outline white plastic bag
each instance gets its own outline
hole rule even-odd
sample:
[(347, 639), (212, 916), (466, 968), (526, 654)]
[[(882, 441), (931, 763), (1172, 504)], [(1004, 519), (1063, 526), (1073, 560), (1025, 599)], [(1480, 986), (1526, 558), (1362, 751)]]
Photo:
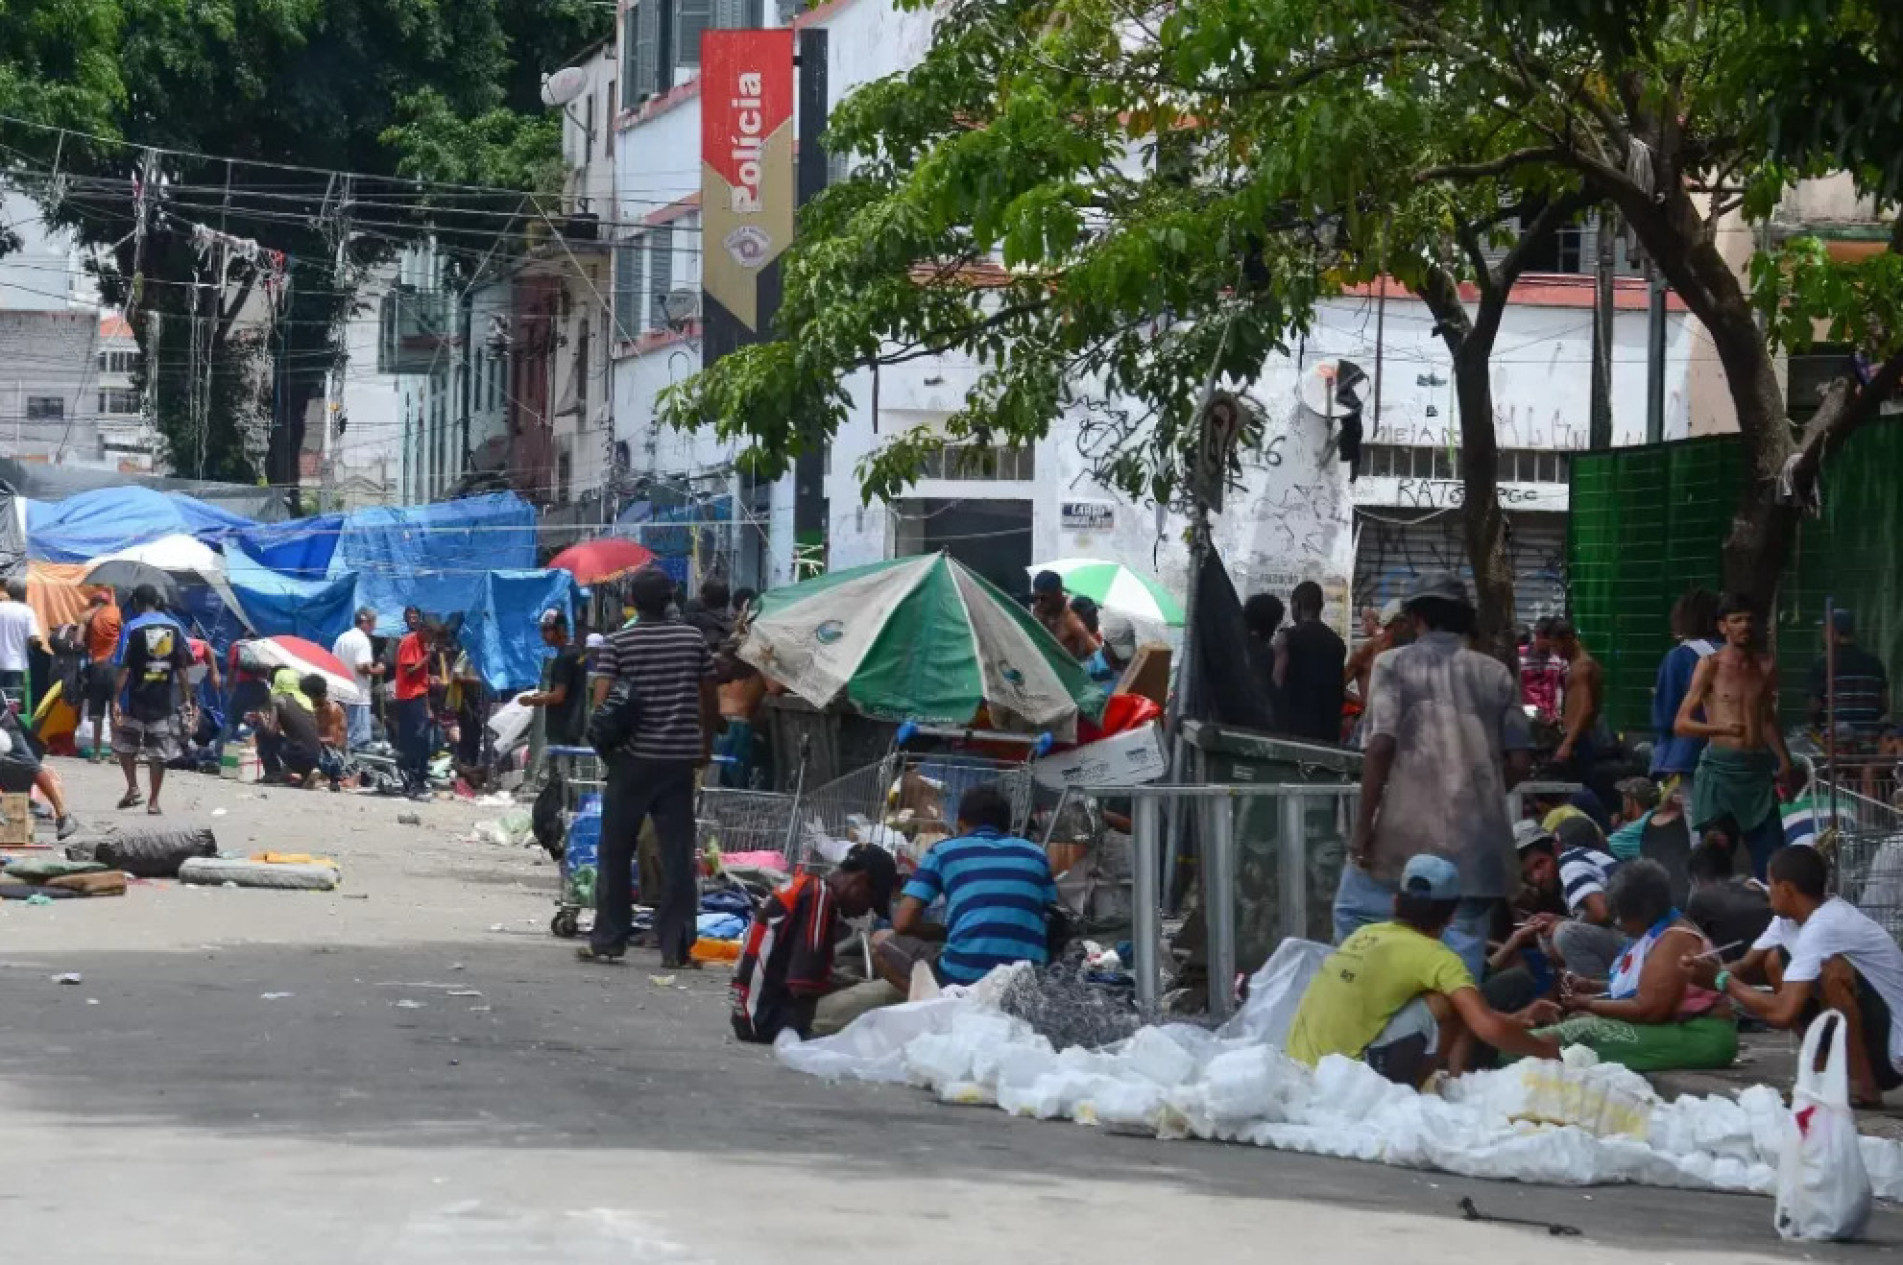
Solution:
[[(1813, 1021), (1802, 1045), (1790, 1114), (1795, 1127), (1786, 1140), (1779, 1165), (1774, 1225), (1782, 1238), (1792, 1240), (1852, 1240), (1861, 1236), (1871, 1212), (1873, 1194), (1848, 1096), (1845, 1022), (1840, 1012), (1830, 1009)], [(1817, 1050), (1827, 1027), (1830, 1041), (1829, 1055), (1823, 1072), (1816, 1071)]]
[(1218, 1034), (1225, 1039), (1246, 1039), (1282, 1049), (1308, 984), (1332, 949), (1327, 945), (1296, 938), (1288, 938), (1281, 942), (1265, 964), (1250, 978), (1248, 998), (1242, 1010), (1225, 1024)]

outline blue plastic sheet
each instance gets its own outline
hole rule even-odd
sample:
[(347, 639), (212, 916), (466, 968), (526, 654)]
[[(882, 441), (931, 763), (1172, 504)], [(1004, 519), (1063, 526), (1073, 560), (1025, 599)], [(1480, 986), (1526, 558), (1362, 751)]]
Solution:
[(282, 574), (305, 579), (322, 579), (330, 574), (330, 565), (346, 520), (345, 514), (315, 516), (271, 524), (262, 524), (237, 533), (235, 543), (260, 564)]
[(234, 544), (226, 549), (227, 581), (253, 628), (260, 636), (297, 635), (327, 647), (350, 626), (356, 606), (357, 576), (348, 575), (327, 579), (301, 579), (269, 568)]
[(243, 529), (256, 526), (254, 521), (185, 495), (164, 493), (142, 487), (118, 487), (86, 492), (55, 502), (27, 502), (27, 543), (29, 558), (55, 562), (86, 562), (109, 553), (170, 535), (187, 534), (216, 547)]
[(538, 686), (543, 664), (551, 653), (541, 639), (539, 619), (544, 609), (558, 609), (572, 618), (578, 592), (570, 573), (559, 570), (489, 571), (473, 587), (465, 576), (462, 592), (475, 594), (475, 603), (461, 610), (464, 618), (461, 640), (487, 684), (500, 694)]
[(359, 510), (346, 516), (328, 569), (332, 578), (352, 571), (358, 575), (358, 601), (378, 612), (378, 632), (392, 634), (402, 631), (402, 610), (411, 604), (436, 617), (471, 609), (473, 587), (490, 570), (526, 569), (535, 567), (535, 510), (510, 492), (421, 506)]

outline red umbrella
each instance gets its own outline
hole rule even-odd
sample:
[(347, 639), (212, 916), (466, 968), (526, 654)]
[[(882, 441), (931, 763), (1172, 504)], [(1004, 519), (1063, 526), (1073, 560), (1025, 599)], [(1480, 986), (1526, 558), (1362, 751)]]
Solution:
[(578, 584), (591, 585), (650, 564), (657, 558), (653, 551), (631, 540), (615, 537), (603, 537), (573, 545), (550, 559), (549, 568), (570, 570)]
[(369, 699), (363, 696), (350, 669), (332, 653), (315, 643), (300, 637), (284, 635), (261, 639), (252, 644), (258, 658), (277, 669), (289, 668), (301, 675), (316, 673), (326, 679), (331, 700), (340, 703), (369, 703)]

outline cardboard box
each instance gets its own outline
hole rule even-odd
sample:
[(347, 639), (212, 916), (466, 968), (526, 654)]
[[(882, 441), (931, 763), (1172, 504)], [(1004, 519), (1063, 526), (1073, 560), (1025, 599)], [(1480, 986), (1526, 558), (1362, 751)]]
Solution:
[(1159, 723), (1152, 724), (1047, 757), (1033, 764), (1033, 774), (1039, 784), (1053, 790), (1144, 784), (1159, 780), (1167, 774), (1168, 764)]
[(0, 827), (0, 847), (20, 847), (33, 844), (35, 835), (35, 822), (32, 814), (29, 794), (0, 794), (0, 812), (4, 812), (6, 820)]

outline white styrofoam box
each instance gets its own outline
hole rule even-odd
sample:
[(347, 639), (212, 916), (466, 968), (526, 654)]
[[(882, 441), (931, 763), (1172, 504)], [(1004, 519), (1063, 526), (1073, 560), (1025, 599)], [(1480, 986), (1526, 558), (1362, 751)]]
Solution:
[(1033, 764), (1033, 773), (1039, 783), (1052, 790), (1143, 784), (1158, 780), (1167, 774), (1168, 764), (1159, 724), (1152, 724), (1046, 757)]

